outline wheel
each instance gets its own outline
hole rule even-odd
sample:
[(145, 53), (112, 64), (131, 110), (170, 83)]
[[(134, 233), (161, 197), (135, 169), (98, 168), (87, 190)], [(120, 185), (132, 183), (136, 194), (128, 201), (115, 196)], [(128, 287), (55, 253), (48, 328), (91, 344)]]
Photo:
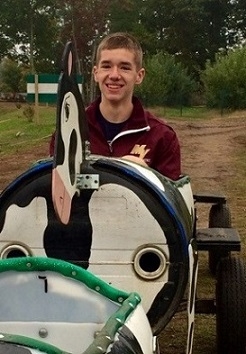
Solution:
[[(229, 207), (225, 204), (216, 204), (211, 207), (209, 214), (209, 227), (212, 228), (230, 228), (231, 226), (231, 216)], [(208, 252), (208, 260), (209, 268), (212, 274), (215, 275), (218, 262), (221, 258), (229, 256), (229, 252), (221, 250), (214, 251), (212, 250)]]
[(245, 354), (246, 334), (245, 336), (246, 314), (246, 265), (240, 257), (229, 257), (220, 260), (218, 264), (217, 271), (216, 296), (216, 310), (217, 344), (218, 354)]

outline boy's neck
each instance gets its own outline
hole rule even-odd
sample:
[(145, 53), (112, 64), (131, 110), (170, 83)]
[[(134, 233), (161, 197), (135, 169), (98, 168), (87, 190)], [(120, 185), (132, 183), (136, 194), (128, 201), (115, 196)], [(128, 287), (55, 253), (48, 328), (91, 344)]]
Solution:
[(125, 121), (129, 118), (131, 114), (133, 109), (133, 104), (131, 100), (127, 103), (121, 104), (123, 103), (118, 104), (114, 104), (110, 102), (106, 101), (106, 103), (102, 98), (102, 100), (99, 107), (100, 107), (101, 114), (102, 114), (104, 118), (110, 122), (115, 123), (120, 123)]

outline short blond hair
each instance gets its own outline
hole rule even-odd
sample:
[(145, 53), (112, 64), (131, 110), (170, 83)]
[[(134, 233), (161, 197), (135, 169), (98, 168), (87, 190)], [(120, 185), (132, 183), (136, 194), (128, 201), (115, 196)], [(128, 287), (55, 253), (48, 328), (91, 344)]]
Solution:
[(143, 54), (142, 48), (138, 40), (133, 36), (128, 33), (122, 32), (117, 32), (108, 35), (102, 39), (97, 49), (96, 58), (96, 64), (97, 66), (100, 60), (101, 52), (104, 50), (109, 50), (122, 48), (128, 50), (134, 54), (136, 66), (138, 70), (142, 68)]

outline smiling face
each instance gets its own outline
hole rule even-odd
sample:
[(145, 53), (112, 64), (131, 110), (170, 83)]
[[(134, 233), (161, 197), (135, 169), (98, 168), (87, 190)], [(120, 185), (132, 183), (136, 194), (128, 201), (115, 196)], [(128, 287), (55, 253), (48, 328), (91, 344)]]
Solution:
[(143, 68), (138, 69), (137, 66), (134, 53), (127, 49), (120, 48), (116, 49), (106, 49), (102, 50), (97, 64), (94, 68), (94, 76), (95, 80), (99, 85), (102, 97), (102, 101), (107, 101), (114, 104), (118, 104), (131, 102), (134, 88), (135, 85), (141, 83), (144, 77), (145, 72)]

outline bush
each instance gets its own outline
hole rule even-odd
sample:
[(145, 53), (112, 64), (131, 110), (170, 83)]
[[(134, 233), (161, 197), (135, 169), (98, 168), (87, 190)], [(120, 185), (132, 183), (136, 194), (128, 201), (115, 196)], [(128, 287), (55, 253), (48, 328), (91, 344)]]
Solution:
[(23, 111), (24, 116), (27, 118), (28, 122), (33, 122), (34, 112), (35, 114), (33, 107), (30, 105), (26, 105)]
[(164, 106), (166, 105), (171, 106), (181, 106), (189, 104), (190, 98), (195, 88), (195, 83), (187, 73), (187, 70), (183, 68), (180, 63), (176, 63), (174, 57), (160, 51), (159, 53), (146, 59), (145, 63), (146, 75), (142, 84), (137, 88), (136, 92), (146, 105), (150, 106), (155, 106), (159, 105)]
[(208, 107), (215, 108), (246, 109), (246, 48), (239, 48), (241, 49), (232, 50), (226, 55), (221, 54), (217, 55), (214, 65), (207, 61), (206, 68), (202, 74), (201, 77), (204, 84), (206, 103)]

